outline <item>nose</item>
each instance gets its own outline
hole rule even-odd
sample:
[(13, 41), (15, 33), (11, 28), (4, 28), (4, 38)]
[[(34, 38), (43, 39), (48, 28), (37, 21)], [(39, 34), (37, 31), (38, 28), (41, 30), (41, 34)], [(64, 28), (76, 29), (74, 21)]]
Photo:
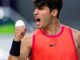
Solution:
[(39, 10), (36, 8), (34, 11), (34, 15), (38, 15), (39, 14)]

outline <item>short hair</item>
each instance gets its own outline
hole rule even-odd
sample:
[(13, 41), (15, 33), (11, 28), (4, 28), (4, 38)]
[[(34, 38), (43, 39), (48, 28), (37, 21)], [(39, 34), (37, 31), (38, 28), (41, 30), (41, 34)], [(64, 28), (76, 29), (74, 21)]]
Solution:
[(59, 17), (59, 14), (61, 9), (63, 5), (63, 0), (34, 0), (33, 2), (36, 7), (41, 8), (43, 6), (47, 6), (50, 10), (51, 11), (54, 9), (58, 9), (58, 13), (57, 17)]

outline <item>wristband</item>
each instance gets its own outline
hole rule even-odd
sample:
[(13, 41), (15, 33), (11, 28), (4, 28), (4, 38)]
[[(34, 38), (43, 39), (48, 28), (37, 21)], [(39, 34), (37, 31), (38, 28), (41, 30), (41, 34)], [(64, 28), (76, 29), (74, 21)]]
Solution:
[(15, 56), (19, 56), (20, 54), (20, 48), (21, 42), (15, 41), (13, 40), (10, 52), (11, 55)]

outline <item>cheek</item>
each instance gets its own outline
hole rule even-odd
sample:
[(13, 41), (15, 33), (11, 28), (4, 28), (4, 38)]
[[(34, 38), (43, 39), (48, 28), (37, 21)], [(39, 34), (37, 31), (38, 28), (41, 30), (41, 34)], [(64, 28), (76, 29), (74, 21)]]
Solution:
[(44, 13), (42, 13), (40, 17), (41, 17), (41, 23), (44, 25), (49, 23), (51, 19), (51, 14), (46, 12)]
[(52, 20), (52, 16), (51, 15), (47, 15), (49, 16), (46, 16), (45, 20), (46, 24), (51, 24)]
[(51, 21), (49, 16), (44, 16), (44, 17), (41, 23), (43, 23), (41, 24), (45, 26), (48, 25)]
[(48, 11), (43, 10), (45, 11), (40, 11), (40, 15), (42, 16), (46, 16), (50, 14), (50, 12)]
[(43, 20), (46, 20), (50, 18), (50, 14), (46, 13), (44, 14), (41, 15), (41, 16)]

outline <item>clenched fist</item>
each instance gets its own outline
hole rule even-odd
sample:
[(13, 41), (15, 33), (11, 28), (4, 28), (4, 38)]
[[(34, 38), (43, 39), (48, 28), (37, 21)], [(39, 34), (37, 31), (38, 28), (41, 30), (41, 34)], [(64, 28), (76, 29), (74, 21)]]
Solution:
[(16, 41), (20, 41), (24, 36), (26, 32), (26, 28), (24, 22), (22, 20), (18, 20), (15, 25), (15, 39)]

